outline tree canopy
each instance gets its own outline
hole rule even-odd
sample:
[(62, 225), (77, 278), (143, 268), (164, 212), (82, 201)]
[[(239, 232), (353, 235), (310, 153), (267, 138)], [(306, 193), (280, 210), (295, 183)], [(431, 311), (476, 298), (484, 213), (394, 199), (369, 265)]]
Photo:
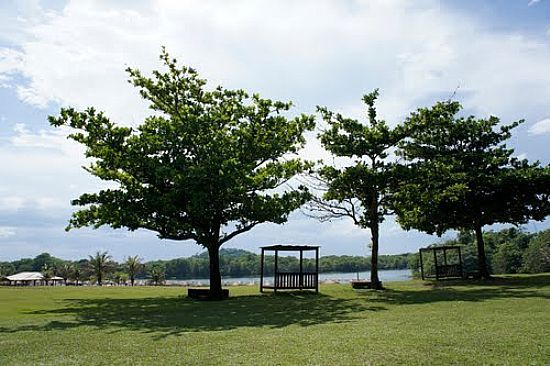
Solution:
[(192, 68), (178, 65), (164, 49), (160, 56), (166, 71), (153, 71), (152, 77), (144, 76), (139, 70), (127, 68), (130, 83), (139, 89), (141, 96), (148, 101), (154, 113), (135, 128), (118, 125), (93, 108), (80, 112), (72, 108), (63, 108), (58, 116), (48, 118), (53, 126), (69, 126), (77, 130), (69, 136), (86, 147), (86, 156), (94, 161), (86, 168), (91, 174), (103, 180), (114, 182), (116, 187), (82, 195), (72, 203), (83, 208), (73, 214), (69, 228), (87, 226), (153, 230), (163, 239), (192, 240), (208, 249), (210, 256), (211, 296), (221, 298), (221, 281), (219, 269), (219, 246), (263, 222), (285, 223), (290, 213), (307, 201), (310, 195), (305, 186), (291, 188), (284, 186), (290, 179), (311, 165), (293, 156), (305, 143), (303, 133), (314, 128), (314, 116), (303, 115), (293, 118), (285, 116), (293, 104), (261, 98), (257, 93), (251, 96), (243, 90), (230, 90), (219, 86), (209, 91), (206, 81)]
[(506, 146), (506, 142), (511, 136), (512, 130), (524, 121), (519, 121), (506, 125), (501, 125), (499, 118), (492, 116), (485, 119), (477, 119), (473, 116), (458, 117), (462, 105), (454, 101), (438, 102), (432, 108), (421, 108), (407, 119), (405, 125), (411, 137), (401, 142), (400, 151), (409, 163), (408, 180), (396, 192), (398, 221), (406, 229), (414, 228), (425, 232), (441, 234), (450, 229), (475, 230), (478, 247), (479, 270), (482, 277), (490, 277), (486, 261), (482, 231), (483, 226), (498, 223), (522, 224), (530, 219), (543, 220), (550, 212), (550, 166), (543, 166), (538, 162), (531, 163), (513, 157), (514, 150)]
[(364, 124), (358, 121), (330, 111), (326, 108), (318, 107), (324, 121), (330, 125), (328, 129), (319, 135), (323, 147), (337, 157), (347, 158), (350, 162), (343, 167), (323, 166), (318, 172), (319, 188), (324, 190), (322, 198), (315, 200), (311, 207), (315, 215), (322, 220), (345, 217), (351, 218), (356, 225), (362, 228), (369, 228), (371, 233), (371, 287), (381, 288), (378, 271), (379, 225), (390, 211), (392, 190), (390, 188), (398, 178), (399, 172), (396, 160), (388, 159), (392, 150), (404, 136), (403, 128), (397, 127), (392, 129), (385, 121), (377, 118), (375, 103), (378, 96), (378, 89), (364, 96), (363, 100), (367, 107), (368, 123)]

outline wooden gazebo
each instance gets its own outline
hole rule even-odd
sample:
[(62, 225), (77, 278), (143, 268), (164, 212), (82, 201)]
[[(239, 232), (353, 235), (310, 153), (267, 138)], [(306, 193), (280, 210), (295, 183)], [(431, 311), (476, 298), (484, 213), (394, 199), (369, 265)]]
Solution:
[[(421, 248), (419, 251), (420, 267), (422, 279), (429, 278), (434, 278), (437, 280), (445, 278), (460, 278), (464, 277), (463, 264), (462, 257), (461, 246), (433, 246), (435, 247)], [(425, 266), (426, 262), (423, 256), (427, 252), (431, 252), (426, 259), (431, 260), (433, 259), (433, 272), (427, 272)]]
[[(296, 289), (300, 290), (305, 289), (314, 289), (317, 293), (319, 290), (319, 246), (299, 245), (273, 245), (261, 247), (260, 292), (263, 292), (264, 289), (272, 289), (275, 293), (277, 290)], [(299, 252), (299, 272), (280, 272), (278, 265), (278, 257), (280, 251), (286, 251)], [(274, 251), (274, 280), (272, 285), (264, 285), (265, 252)], [(304, 251), (315, 251), (315, 272), (305, 272), (303, 264), (304, 256), (303, 258)]]

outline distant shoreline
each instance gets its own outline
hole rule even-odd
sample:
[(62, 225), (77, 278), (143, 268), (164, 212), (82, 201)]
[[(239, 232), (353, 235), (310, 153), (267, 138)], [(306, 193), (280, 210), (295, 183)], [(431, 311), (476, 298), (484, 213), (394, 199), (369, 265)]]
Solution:
[[(352, 280), (357, 279), (357, 272), (332, 272), (328, 273), (319, 273), (319, 279), (320, 283), (348, 283)], [(384, 282), (401, 281), (412, 279), (412, 271), (409, 269), (398, 269), (396, 270), (379, 270), (380, 280)], [(259, 285), (260, 277), (261, 276), (240, 277), (222, 277), (222, 286), (228, 286)], [(209, 278), (195, 278), (193, 279), (167, 279), (164, 285), (171, 286), (209, 286)], [(370, 276), (370, 271), (359, 271), (359, 278), (368, 280)], [(150, 283), (150, 279), (136, 279), (136, 285), (142, 286)], [(273, 281), (273, 276), (264, 276), (264, 281)]]

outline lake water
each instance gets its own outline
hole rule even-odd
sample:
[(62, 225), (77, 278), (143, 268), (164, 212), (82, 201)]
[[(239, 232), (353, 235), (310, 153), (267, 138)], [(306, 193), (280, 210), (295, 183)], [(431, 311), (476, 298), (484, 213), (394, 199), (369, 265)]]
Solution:
[[(412, 276), (411, 272), (408, 268), (403, 270), (379, 270), (379, 277), (382, 282), (400, 281), (409, 280)], [(352, 279), (357, 279), (358, 275), (355, 271), (351, 273), (322, 273), (318, 275), (321, 282), (328, 282), (349, 283)], [(242, 277), (238, 278), (222, 277), (222, 283), (224, 286), (239, 285), (259, 285), (260, 277), (256, 276), (257, 277)], [(166, 285), (178, 285), (185, 286), (189, 285), (194, 286), (209, 286), (209, 279), (187, 279), (185, 280), (166, 280)], [(359, 279), (370, 279), (370, 271), (359, 272)], [(264, 277), (264, 284), (273, 283), (273, 277)]]

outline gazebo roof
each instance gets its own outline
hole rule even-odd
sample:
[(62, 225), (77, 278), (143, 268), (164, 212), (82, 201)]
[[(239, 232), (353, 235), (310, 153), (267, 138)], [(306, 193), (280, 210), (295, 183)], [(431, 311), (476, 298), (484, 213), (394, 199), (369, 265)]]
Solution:
[(263, 246), (262, 249), (267, 250), (273, 250), (292, 251), (313, 250), (315, 250), (319, 248), (319, 246), (303, 245), (295, 245), (283, 244), (279, 244), (277, 245)]
[(7, 275), (7, 279), (11, 281), (26, 281), (43, 280), (44, 276), (39, 272), (23, 272), (8, 276)]

